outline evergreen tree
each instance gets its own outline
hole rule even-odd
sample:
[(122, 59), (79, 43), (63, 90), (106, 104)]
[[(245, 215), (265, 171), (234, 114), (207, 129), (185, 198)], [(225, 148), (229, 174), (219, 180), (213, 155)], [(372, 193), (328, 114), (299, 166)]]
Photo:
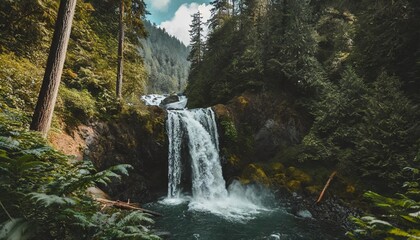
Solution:
[(270, 33), (274, 33), (268, 36), (268, 49), (265, 50), (268, 57), (265, 64), (270, 78), (286, 80), (288, 84), (292, 84), (302, 86), (307, 86), (322, 78), (322, 71), (316, 58), (317, 47), (317, 43), (314, 37), (315, 31), (311, 17), (311, 10), (310, 1), (304, 0), (275, 0), (271, 12)]
[[(147, 36), (145, 28), (142, 19), (145, 15), (147, 13), (145, 4), (143, 0), (119, 0), (119, 26), (118, 49), (118, 62), (117, 73), (116, 90), (116, 94), (117, 98), (121, 98), (123, 77), (124, 50), (125, 26), (126, 22), (128, 24), (131, 31), (129, 34), (131, 34), (131, 40), (135, 43), (139, 43), (139, 38), (145, 37)], [(130, 6), (127, 12), (124, 11), (125, 6)]]
[(383, 68), (392, 74), (399, 76), (404, 85), (404, 89), (414, 97), (418, 96), (418, 91), (420, 88), (420, 48), (420, 22), (420, 2), (415, 0), (406, 0), (392, 1), (381, 0), (377, 1), (363, 1), (363, 8), (359, 10), (358, 30), (356, 40), (356, 49), (354, 58), (369, 81), (374, 81), (381, 73)]
[(211, 18), (209, 21), (209, 28), (213, 30), (215, 30), (223, 25), (231, 15), (231, 9), (233, 9), (232, 5), (230, 4), (228, 0), (215, 0), (210, 3), (213, 7), (211, 10)]
[(203, 26), (202, 17), (200, 12), (198, 12), (192, 15), (192, 22), (190, 26), (192, 28), (189, 30), (190, 34), (190, 49), (191, 47), (190, 53), (188, 57), (188, 59), (191, 63), (191, 69), (194, 70), (201, 62), (203, 58), (204, 49), (203, 34)]

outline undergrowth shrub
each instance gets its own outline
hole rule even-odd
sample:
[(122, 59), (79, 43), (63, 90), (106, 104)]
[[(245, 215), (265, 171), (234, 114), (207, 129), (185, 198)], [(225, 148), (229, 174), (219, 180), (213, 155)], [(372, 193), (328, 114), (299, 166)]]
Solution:
[(347, 235), (352, 239), (386, 239), (388, 240), (407, 239), (411, 240), (420, 239), (420, 170), (415, 168), (407, 167), (404, 170), (405, 174), (412, 176), (411, 181), (404, 183), (405, 194), (397, 194), (393, 197), (384, 196), (368, 190), (363, 196), (370, 201), (373, 206), (373, 214), (358, 218), (354, 217), (351, 218), (357, 227), (352, 232), (348, 232)]
[(94, 117), (98, 114), (95, 103), (95, 101), (90, 93), (86, 89), (82, 90), (79, 90), (62, 86), (60, 89), (60, 93), (59, 95), (61, 99), (64, 108), (63, 109), (65, 115), (69, 117), (72, 116), (76, 117), (79, 121), (86, 122), (90, 119)]
[(0, 70), (0, 96), (3, 102), (7, 104), (10, 107), (28, 111), (34, 109), (40, 84), (43, 74), (43, 70), (34, 65), (27, 59), (18, 57), (13, 54), (0, 54), (0, 61), (1, 65)]
[(0, 239), (17, 239), (21, 240), (30, 239), (160, 239), (149, 232), (149, 226), (153, 222), (149, 215), (139, 212), (131, 212), (119, 211), (109, 208), (104, 211), (100, 211), (100, 206), (86, 193), (86, 189), (96, 183), (106, 184), (127, 174), (132, 167), (128, 165), (118, 165), (101, 172), (97, 172), (89, 161), (76, 161), (48, 146), (45, 141), (38, 133), (27, 131), (27, 121), (18, 121), (26, 118), (14, 110), (1, 105), (0, 113)]

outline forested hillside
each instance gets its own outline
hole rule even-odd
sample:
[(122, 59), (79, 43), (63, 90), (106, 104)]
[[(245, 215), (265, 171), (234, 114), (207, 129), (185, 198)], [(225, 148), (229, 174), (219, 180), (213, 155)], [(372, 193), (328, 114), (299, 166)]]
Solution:
[[(106, 121), (118, 116), (130, 106), (138, 105), (140, 95), (144, 93), (147, 80), (147, 74), (139, 50), (139, 39), (146, 36), (143, 20), (146, 8), (142, 0), (123, 1), (104, 1), (100, 0), (84, 1), (31, 0), (5, 1), (1, 0), (0, 5), (0, 206), (0, 239), (123, 239), (134, 238), (141, 239), (160, 239), (151, 234), (146, 226), (153, 222), (147, 215), (137, 211), (130, 212), (113, 209), (102, 211), (100, 205), (86, 192), (87, 188), (101, 183), (105, 185), (127, 174), (132, 167), (126, 164), (115, 166), (101, 172), (95, 170), (91, 161), (76, 161), (75, 157), (66, 155), (53, 148), (51, 134), (55, 133), (59, 141), (63, 141), (64, 150), (71, 147), (73, 134), (78, 126), (96, 121)], [(29, 124), (34, 111), (47, 63), (48, 52), (58, 45), (52, 38), (56, 23), (59, 6), (66, 14), (71, 32), (67, 52), (62, 76), (58, 76), (61, 81), (50, 134), (47, 140), (38, 133), (29, 130)], [(125, 27), (122, 52), (125, 58), (120, 57), (124, 65), (122, 91), (122, 97), (117, 98), (116, 88), (118, 51), (119, 19), (122, 19)], [(66, 8), (70, 3), (76, 6), (74, 17), (70, 13), (75, 11)], [(125, 12), (119, 15), (120, 3), (125, 4)]]
[[(298, 104), (313, 117), (312, 126), (302, 143), (304, 149), (298, 161), (320, 161), (364, 177), (364, 181), (381, 187), (387, 181), (386, 188), (398, 189), (404, 179), (403, 168), (412, 165), (418, 151), (419, 137), (418, 119), (419, 115), (419, 91), (420, 44), (417, 40), (420, 35), (419, 19), (420, 4), (415, 1), (340, 2), (318, 1), (274, 1), (254, 0), (237, 2), (234, 9), (230, 1), (213, 1), (213, 16), (210, 23), (211, 31), (206, 41), (200, 36), (199, 27), (192, 28), (191, 35), (193, 42), (190, 57), (193, 58), (187, 91), (193, 106), (200, 106), (226, 102), (244, 92), (271, 92), (286, 96), (290, 104)], [(197, 16), (196, 24), (202, 24)]]
[[(76, 113), (78, 120), (95, 117), (114, 108), (117, 61), (118, 37), (118, 2), (90, 1), (81, 1), (77, 6), (65, 65), (56, 113), (68, 117)], [(8, 107), (14, 107), (32, 112), (39, 89), (54, 27), (58, 2), (47, 0), (43, 1), (1, 1), (0, 24), (0, 56), (2, 64), (0, 75), (2, 82), (0, 93)], [(138, 50), (139, 46), (138, 38), (146, 35), (144, 29), (137, 30), (128, 24), (125, 48), (125, 65), (123, 91), (124, 99), (129, 102), (138, 101), (138, 96), (144, 92), (147, 80), (147, 74)]]
[(183, 92), (187, 84), (188, 73), (190, 64), (187, 60), (189, 49), (184, 44), (174, 37), (169, 35), (166, 31), (147, 21), (145, 23), (148, 34), (148, 38), (141, 41), (142, 43), (142, 54), (148, 75), (148, 84), (147, 93), (162, 93)]
[[(391, 196), (396, 193), (408, 193), (402, 196), (415, 205), (397, 207), (397, 200), (386, 199), (372, 193), (367, 196), (378, 205), (389, 203), (385, 219), (397, 225), (404, 226), (408, 232), (379, 224), (375, 226), (374, 217), (357, 221), (364, 230), (355, 234), (356, 238), (382, 239), (384, 232), (371, 232), (368, 227), (390, 231), (400, 236), (419, 236), (413, 228), (420, 219), (411, 217), (402, 223), (392, 217), (393, 213), (404, 218), (397, 209), (407, 213), (415, 211), (413, 206), (418, 206), (418, 183), (408, 184), (418, 180), (420, 149), (419, 103), (420, 80), (420, 2), (412, 0), (386, 1), (344, 1), (256, 0), (238, 1), (214, 0), (209, 35), (205, 40), (202, 35), (202, 21), (199, 13), (194, 16), (191, 34), (192, 43), (190, 57), (192, 62), (187, 91), (191, 106), (207, 106), (219, 103), (228, 103), (243, 114), (247, 106), (253, 106), (248, 95), (271, 96), (284, 100), (282, 105), (275, 105), (267, 98), (263, 108), (272, 109), (270, 117), (281, 116), (285, 119), (309, 115), (309, 120), (306, 124), (308, 130), (293, 149), (277, 153), (281, 160), (287, 158), (295, 165), (306, 166), (317, 174), (317, 170), (325, 167), (331, 171), (338, 171), (343, 178), (350, 179), (359, 189), (372, 190)], [(231, 144), (241, 144), (236, 149), (249, 149), (246, 139), (240, 140), (237, 129), (251, 129), (257, 125), (249, 120), (234, 125), (235, 119), (231, 117), (224, 127), (228, 138), (234, 133)], [(278, 112), (285, 106), (294, 109), (292, 113)], [(234, 150), (233, 158), (239, 156), (246, 150)], [(246, 119), (252, 118), (249, 112)]]

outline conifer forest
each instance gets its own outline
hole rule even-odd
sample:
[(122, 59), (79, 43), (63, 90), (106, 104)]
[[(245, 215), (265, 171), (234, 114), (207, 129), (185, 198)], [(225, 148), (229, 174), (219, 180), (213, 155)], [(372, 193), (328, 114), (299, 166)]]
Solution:
[[(0, 240), (106, 239), (243, 240), (311, 239), (420, 240), (420, 0), (178, 0), (0, 0)], [(166, 4), (162, 11), (171, 11), (175, 3), (181, 9), (196, 9), (190, 14), (174, 14), (188, 22), (189, 45), (179, 38), (180, 24), (174, 30), (151, 20), (159, 4)]]

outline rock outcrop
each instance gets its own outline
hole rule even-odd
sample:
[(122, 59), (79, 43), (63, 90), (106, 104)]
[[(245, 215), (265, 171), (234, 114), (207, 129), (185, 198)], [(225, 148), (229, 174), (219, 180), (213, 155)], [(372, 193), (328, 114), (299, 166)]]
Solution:
[(129, 199), (133, 202), (147, 202), (155, 199), (166, 193), (167, 185), (167, 139), (165, 131), (165, 111), (157, 107), (148, 107), (148, 110), (143, 112), (132, 110), (126, 113), (122, 114), (112, 121), (104, 122), (98, 122), (92, 125), (94, 132), (89, 141), (85, 153), (85, 157), (89, 158), (100, 171), (116, 164), (129, 164), (135, 168), (129, 172), (129, 177), (123, 177), (121, 181), (115, 182), (104, 188), (113, 199), (117, 199), (125, 201)]

